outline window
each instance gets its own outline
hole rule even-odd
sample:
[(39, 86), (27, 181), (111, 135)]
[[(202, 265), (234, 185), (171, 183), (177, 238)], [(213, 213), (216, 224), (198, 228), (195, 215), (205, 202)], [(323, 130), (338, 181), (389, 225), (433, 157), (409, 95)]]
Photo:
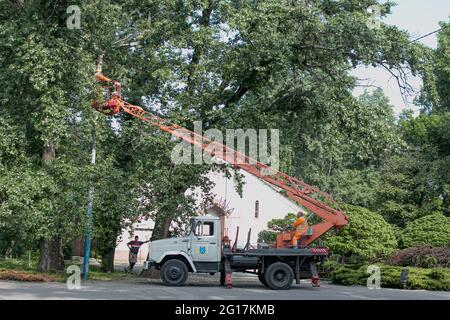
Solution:
[(257, 199), (255, 202), (255, 218), (258, 218), (259, 216), (259, 202)]
[(213, 236), (214, 234), (214, 222), (206, 222), (198, 221), (195, 228), (194, 235), (199, 236)]
[(199, 236), (203, 235), (202, 234), (202, 229), (203, 225), (201, 221), (198, 221), (196, 224), (194, 231), (194, 235)]
[(204, 222), (203, 229), (203, 236), (213, 236), (214, 234), (214, 223), (212, 222)]

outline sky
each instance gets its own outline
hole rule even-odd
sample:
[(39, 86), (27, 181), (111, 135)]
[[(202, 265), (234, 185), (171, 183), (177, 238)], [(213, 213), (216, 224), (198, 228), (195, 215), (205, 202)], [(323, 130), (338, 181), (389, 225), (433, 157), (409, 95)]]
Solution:
[[(412, 40), (421, 36), (439, 29), (439, 21), (450, 21), (450, 0), (393, 0), (398, 4), (392, 10), (392, 14), (381, 20), (385, 23), (395, 25), (404, 30), (409, 31)], [(381, 69), (360, 67), (352, 73), (362, 79), (369, 79), (363, 83), (381, 87), (389, 98), (397, 115), (404, 109), (410, 109), (417, 113), (419, 109), (412, 104), (413, 96), (404, 101), (400, 93), (396, 80), (391, 78), (390, 74), (386, 71)], [(420, 42), (435, 49), (437, 45), (437, 38), (435, 34), (421, 40)], [(414, 79), (410, 83), (418, 90), (421, 84), (420, 79)], [(359, 95), (365, 90), (371, 90), (363, 87), (355, 88), (354, 94)]]

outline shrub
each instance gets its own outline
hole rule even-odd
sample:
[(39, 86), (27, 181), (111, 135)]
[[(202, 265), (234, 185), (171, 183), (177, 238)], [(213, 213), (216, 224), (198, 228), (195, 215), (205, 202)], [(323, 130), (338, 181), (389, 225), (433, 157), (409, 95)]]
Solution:
[(381, 215), (361, 207), (348, 205), (341, 206), (348, 216), (350, 220), (349, 224), (337, 234), (327, 234), (324, 239), (324, 243), (329, 247), (334, 254), (339, 254), (347, 257), (355, 255), (365, 258), (374, 258), (379, 255), (390, 254), (395, 249), (397, 244), (394, 227), (387, 223)]
[(258, 242), (271, 243), (275, 243), (277, 234), (281, 232), (286, 229), (286, 227), (290, 226), (292, 222), (296, 220), (296, 215), (292, 213), (288, 213), (286, 216), (280, 219), (273, 219), (269, 221), (267, 225), (268, 229), (269, 230), (264, 230), (259, 233), (258, 236)]
[(408, 266), (412, 266), (428, 268), (433, 267), (443, 267), (450, 268), (450, 247), (440, 247), (422, 246), (418, 246), (397, 251), (388, 258), (386, 262), (391, 265)]
[(407, 224), (406, 228), (402, 232), (399, 238), (399, 244), (401, 248), (404, 248), (422, 245), (441, 246), (450, 246), (450, 218), (447, 217), (440, 213), (434, 213), (415, 220)]
[[(400, 281), (400, 277), (403, 267), (380, 265), (381, 277), (381, 287), (388, 288), (418, 289), (444, 291), (450, 291), (450, 269), (427, 269), (410, 267), (408, 280), (404, 286)], [(331, 272), (331, 279), (333, 283), (345, 285), (367, 285), (367, 279), (370, 275), (366, 273), (367, 269), (367, 265), (359, 267), (351, 267), (339, 265), (334, 265), (334, 268)]]
[(268, 230), (264, 230), (258, 233), (258, 242), (261, 243), (266, 243), (271, 244), (275, 242), (276, 240), (277, 233), (273, 231)]

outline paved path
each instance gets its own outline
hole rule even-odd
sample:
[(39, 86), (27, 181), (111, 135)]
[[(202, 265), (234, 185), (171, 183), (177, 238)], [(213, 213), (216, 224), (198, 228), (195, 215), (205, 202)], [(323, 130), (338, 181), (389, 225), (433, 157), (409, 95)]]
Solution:
[(450, 292), (435, 292), (420, 290), (414, 291), (408, 290), (386, 289), (370, 290), (361, 286), (340, 286), (322, 282), (321, 288), (312, 288), (308, 282), (301, 283), (286, 291), (273, 291), (265, 288), (255, 278), (247, 276), (233, 276), (233, 289), (228, 289), (218, 286), (216, 276), (200, 276), (196, 275), (190, 277), (185, 287), (164, 287), (158, 279), (138, 278), (131, 282), (121, 281), (91, 281), (83, 282), (81, 290), (67, 290), (65, 283), (31, 283), (8, 281), (0, 281), (0, 299), (141, 299), (192, 299), (196, 300), (211, 299), (219, 300), (223, 299), (252, 300), (296, 299), (306, 300), (325, 299), (323, 300), (336, 299), (414, 299), (427, 300), (431, 299), (450, 300)]

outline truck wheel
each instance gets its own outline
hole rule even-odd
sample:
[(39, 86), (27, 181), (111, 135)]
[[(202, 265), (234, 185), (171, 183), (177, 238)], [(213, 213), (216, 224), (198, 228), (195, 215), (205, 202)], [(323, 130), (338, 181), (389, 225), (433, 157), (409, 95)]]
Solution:
[(268, 287), (274, 290), (282, 290), (289, 289), (292, 285), (294, 276), (292, 269), (289, 265), (281, 262), (277, 262), (270, 265), (266, 270), (264, 274), (264, 278), (266, 283)]
[(183, 261), (176, 259), (170, 259), (164, 263), (161, 269), (160, 276), (163, 283), (168, 286), (182, 286), (186, 282), (188, 275), (188, 271), (187, 267)]

